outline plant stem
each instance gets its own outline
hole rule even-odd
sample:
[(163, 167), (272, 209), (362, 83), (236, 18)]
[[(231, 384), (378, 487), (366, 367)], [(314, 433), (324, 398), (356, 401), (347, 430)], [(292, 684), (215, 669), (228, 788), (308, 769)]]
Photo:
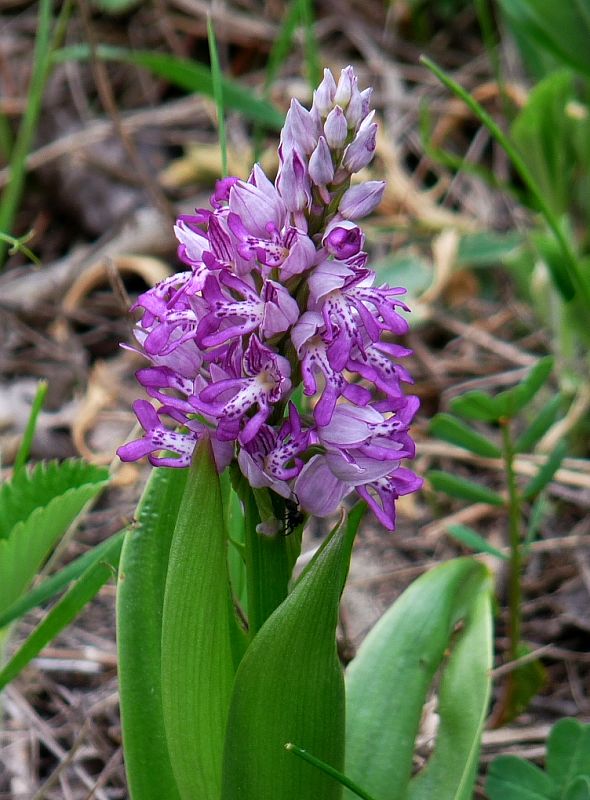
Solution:
[(296, 535), (286, 536), (281, 532), (271, 535), (259, 533), (256, 529), (261, 520), (257, 503), (252, 490), (248, 487), (242, 497), (245, 513), (245, 553), (249, 635), (252, 639), (268, 618), (287, 596), (289, 582), (294, 561), (291, 551), (296, 542), (292, 541)]
[(509, 593), (509, 655), (511, 662), (519, 657), (519, 647), (521, 636), (521, 612), (522, 598), (521, 575), (522, 566), (521, 531), (521, 500), (516, 481), (516, 476), (514, 468), (514, 458), (515, 452), (510, 427), (510, 420), (504, 419), (500, 421), (502, 433), (503, 450), (508, 492), (508, 521), (510, 556)]
[(542, 191), (523, 157), (508, 136), (478, 102), (461, 86), (425, 55), (419, 59), (441, 82), (447, 88), (463, 101), (507, 153), (514, 167), (529, 190), (554, 237), (563, 255), (563, 262), (573, 289), (577, 292), (586, 309), (590, 308), (590, 282), (580, 267), (576, 254), (561, 225), (557, 216), (546, 200)]

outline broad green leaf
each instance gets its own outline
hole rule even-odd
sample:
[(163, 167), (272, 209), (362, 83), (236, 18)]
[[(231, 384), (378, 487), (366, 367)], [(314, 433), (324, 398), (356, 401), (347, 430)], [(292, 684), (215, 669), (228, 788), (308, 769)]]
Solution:
[(476, 552), (481, 552), (490, 554), (502, 560), (509, 560), (509, 556), (493, 546), (489, 542), (470, 527), (460, 524), (452, 524), (447, 527), (447, 532), (455, 539), (470, 548)]
[(340, 772), (344, 757), (344, 682), (335, 642), (339, 600), (345, 581), (356, 529), (364, 508), (358, 506), (351, 514), (347, 526), (338, 528), (323, 545), (286, 599), (265, 623), (249, 647), (237, 671), (228, 720), (224, 759), (222, 800), (300, 800), (304, 799), (339, 800), (342, 789), (337, 783), (309, 764), (294, 757), (283, 749), (288, 742), (294, 743)]
[(563, 800), (590, 800), (590, 779), (586, 776), (579, 776), (572, 781), (567, 787), (563, 795)]
[(496, 444), (452, 415), (444, 413), (434, 415), (429, 427), (429, 432), (438, 438), (463, 448), (480, 456), (498, 458), (502, 457), (502, 452)]
[(515, 417), (536, 395), (548, 379), (553, 369), (554, 364), (554, 360), (552, 356), (548, 356), (541, 359), (533, 366), (528, 374), (519, 384), (508, 390), (502, 392), (497, 395), (495, 399), (501, 408), (503, 416), (510, 418)]
[(186, 482), (188, 470), (155, 467), (151, 473), (136, 513), (137, 523), (126, 535), (121, 559), (117, 589), (117, 627), (119, 688), (125, 761), (130, 795), (133, 800), (176, 800), (180, 797), (172, 771), (164, 727), (161, 681), (161, 655), (162, 613), (170, 544)]
[(533, 42), (539, 51), (546, 51), (562, 63), (590, 76), (590, 55), (588, 44), (590, 37), (590, 5), (587, 0), (570, 0), (566, 3), (557, 3), (553, 0), (499, 0), (502, 8), (511, 25), (516, 26), (521, 36)]
[(105, 485), (108, 475), (107, 471), (78, 461), (67, 461), (60, 464), (39, 465), (30, 473), (24, 470), (19, 471), (14, 478), (0, 489), (0, 507), (2, 511), (0, 549), (0, 609), (5, 610), (24, 592), (58, 540), (65, 533), (89, 500), (96, 496)]
[(473, 390), (453, 399), (449, 404), (451, 411), (465, 418), (470, 419), (488, 422), (493, 422), (499, 420), (502, 415), (502, 410), (500, 405), (495, 398), (485, 392), (478, 390)]
[(231, 602), (226, 554), (226, 537), (220, 485), (209, 442), (205, 440), (198, 446), (187, 481), (171, 543), (164, 599), (162, 627), (162, 698), (166, 736), (173, 770), (182, 800), (219, 800), (223, 741), (234, 671), (231, 643)]
[(485, 231), (461, 236), (457, 256), (457, 264), (475, 267), (483, 267), (494, 266), (502, 262), (525, 242), (521, 233), (514, 231), (503, 233)]
[[(412, 784), (410, 797), (449, 798), (468, 798), (478, 754), (479, 740), (489, 697), (491, 656), (490, 576), (485, 566), (470, 558), (463, 558), (445, 563), (416, 580), (391, 607), (368, 635), (347, 671), (347, 750), (345, 774), (378, 800), (405, 800), (412, 772), (415, 739), (418, 732), (424, 704), (438, 669), (444, 668), (439, 697), (440, 729), (431, 763), (422, 777)], [(440, 781), (440, 787), (429, 788), (432, 781)]]
[[(562, 249), (553, 236), (542, 230), (533, 232), (531, 238), (537, 252), (537, 260), (541, 259), (548, 270), (554, 285), (565, 301), (570, 302), (575, 298), (576, 290)], [(562, 217), (561, 224), (563, 231), (563, 236), (571, 242), (575, 241), (571, 229), (571, 225), (566, 223), (567, 218)], [(583, 269), (583, 263), (577, 255), (578, 269)], [(542, 303), (537, 300), (538, 309), (543, 309)], [(550, 307), (546, 300), (545, 306)]]
[(582, 723), (574, 719), (562, 719), (554, 725), (548, 738), (546, 768), (549, 776), (563, 791), (578, 776), (590, 777), (590, 725)]
[(38, 585), (16, 601), (0, 614), (0, 628), (4, 627), (36, 607), (51, 599), (65, 589), (69, 583), (77, 579), (90, 567), (99, 561), (104, 560), (107, 553), (111, 551), (116, 540), (121, 543), (126, 531), (120, 531), (94, 547), (62, 568), (57, 572), (44, 580)]
[(103, 552), (103, 558), (88, 568), (48, 613), (0, 672), (0, 690), (4, 688), (34, 657), (68, 625), (75, 619), (80, 612), (115, 572), (119, 559), (122, 543), (122, 539), (114, 539), (107, 550)]
[[(199, 93), (214, 98), (213, 82), (209, 68), (195, 61), (181, 58), (171, 54), (140, 50), (130, 50), (125, 48), (106, 45), (98, 45), (97, 50), (98, 57), (104, 60), (120, 61), (141, 67), (187, 91)], [(259, 98), (247, 88), (228, 78), (222, 77), (223, 100), (225, 107), (241, 112), (248, 118), (276, 129), (280, 129), (284, 121), (283, 117), (273, 105)], [(66, 62), (72, 60), (87, 60), (90, 56), (90, 51), (87, 45), (76, 45), (58, 50), (54, 57), (57, 62)]]
[(560, 394), (556, 394), (543, 406), (535, 416), (533, 422), (523, 432), (517, 439), (515, 443), (515, 451), (523, 453), (531, 452), (537, 444), (554, 423), (563, 404), (563, 400)]
[(437, 470), (429, 470), (426, 477), (431, 485), (435, 490), (445, 492), (448, 496), (461, 499), (468, 500), (472, 502), (481, 502), (499, 506), (504, 506), (505, 502), (501, 495), (492, 490), (478, 484), (472, 481)]
[(548, 775), (536, 766), (516, 756), (500, 756), (493, 761), (488, 772), (486, 783), (486, 793), (490, 800), (553, 800), (555, 796), (555, 785)]
[(573, 97), (573, 77), (571, 71), (560, 71), (551, 74), (537, 85), (528, 97), (527, 103), (517, 117), (512, 127), (512, 137), (526, 163), (533, 173), (547, 201), (559, 216), (568, 210), (571, 201), (572, 181), (574, 166), (572, 147), (572, 121), (565, 112), (566, 105)]
[(493, 662), (493, 642), (491, 596), (491, 576), (482, 574), (480, 589), (472, 599), (461, 628), (455, 634), (450, 646), (451, 653), (442, 675), (438, 692), (438, 705), (439, 723), (434, 750), (423, 770), (410, 783), (407, 800), (471, 800), (477, 771), (481, 738), (487, 713), (491, 690), (490, 672)]
[(537, 473), (524, 488), (522, 495), (524, 499), (530, 500), (536, 497), (549, 483), (553, 478), (567, 453), (568, 446), (566, 441), (560, 441), (548, 457), (546, 462), (539, 469)]

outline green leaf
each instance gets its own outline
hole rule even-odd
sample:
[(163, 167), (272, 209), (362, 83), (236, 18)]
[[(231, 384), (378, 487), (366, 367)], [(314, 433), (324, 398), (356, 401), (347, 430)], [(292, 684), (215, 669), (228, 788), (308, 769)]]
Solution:
[(549, 776), (562, 791), (579, 776), (590, 777), (590, 725), (581, 723), (574, 719), (562, 719), (554, 725), (548, 739), (548, 749), (546, 767)]
[(534, 175), (547, 201), (558, 215), (565, 213), (570, 206), (574, 165), (572, 154), (572, 121), (566, 113), (566, 105), (573, 97), (573, 77), (571, 71), (560, 71), (551, 74), (537, 85), (530, 94), (526, 105), (520, 112), (512, 126), (512, 137), (526, 163)]
[(341, 787), (323, 773), (285, 751), (285, 745), (291, 741), (340, 772), (344, 756), (344, 683), (335, 641), (339, 601), (346, 577), (355, 533), (364, 508), (359, 506), (351, 512), (347, 526), (338, 528), (322, 546), (289, 595), (262, 627), (246, 652), (236, 675), (225, 740), (222, 800), (299, 800), (306, 799), (337, 800), (341, 795)]
[(579, 776), (573, 780), (571, 784), (569, 784), (563, 796), (563, 800), (590, 800), (590, 779), (586, 776)]
[(555, 787), (553, 781), (540, 769), (531, 763), (515, 756), (501, 756), (493, 760), (488, 773), (486, 783), (486, 793), (490, 800), (552, 800), (555, 796)]
[(436, 490), (444, 492), (451, 497), (468, 500), (472, 502), (481, 502), (499, 506), (504, 506), (505, 502), (501, 495), (492, 490), (466, 479), (452, 475), (446, 472), (437, 470), (429, 470), (426, 476), (432, 487)]
[(524, 499), (530, 500), (536, 497), (549, 483), (553, 478), (567, 453), (568, 447), (567, 442), (561, 440), (548, 457), (546, 462), (539, 469), (537, 473), (524, 488), (522, 495)]
[(114, 573), (117, 565), (122, 544), (120, 538), (110, 542), (110, 547), (104, 552), (101, 561), (90, 566), (48, 613), (0, 672), (0, 690), (4, 688), (49, 642), (77, 617), (80, 612)]
[(497, 395), (495, 399), (502, 409), (502, 415), (509, 418), (515, 417), (536, 395), (548, 379), (553, 369), (554, 364), (554, 360), (552, 356), (548, 356), (539, 360), (531, 369), (525, 378), (516, 386)]
[[(500, 724), (505, 724), (520, 715), (528, 706), (532, 698), (538, 694), (547, 682), (547, 672), (538, 658), (518, 666), (508, 675), (506, 696), (503, 702)], [(518, 659), (529, 655), (531, 651), (529, 647), (522, 643), (518, 646)]]
[(222, 177), (227, 177), (228, 173), (227, 141), (226, 137), (223, 92), (223, 75), (220, 66), (217, 45), (213, 24), (211, 16), (207, 16), (207, 28), (209, 52), (211, 67), (211, 75), (213, 94), (215, 101), (217, 113), (218, 135), (221, 154), (222, 173)]
[(127, 12), (140, 5), (141, 0), (92, 0), (92, 5), (100, 11), (109, 14), (115, 15), (127, 13)]
[[(373, 796), (385, 800), (433, 798), (440, 800), (469, 798), (477, 763), (479, 743), (490, 692), (491, 643), (490, 576), (485, 566), (470, 558), (461, 558), (446, 563), (424, 575), (408, 588), (369, 633), (347, 671), (347, 739), (346, 774)], [(440, 725), (434, 753), (424, 773), (409, 785), (412, 773), (414, 744), (428, 692), (441, 665), (443, 670), (439, 692)]]
[(503, 233), (484, 231), (462, 236), (459, 243), (457, 258), (457, 264), (461, 266), (482, 267), (494, 266), (502, 262), (508, 257), (513, 254), (515, 250), (523, 245), (524, 241), (521, 233), (514, 231)]
[(30, 583), (57, 541), (66, 531), (83, 509), (87, 502), (98, 494), (106, 483), (108, 475), (107, 471), (79, 461), (71, 461), (38, 465), (32, 472), (21, 470), (7, 483), (0, 488), (0, 507), (2, 511), (0, 524), (0, 610), (5, 610), (16, 601)]
[(43, 380), (39, 382), (25, 430), (16, 456), (14, 462), (14, 472), (20, 470), (25, 464), (28, 459), (36, 428), (38, 417), (46, 398), (48, 387), (47, 381)]
[(537, 444), (554, 423), (562, 406), (563, 400), (560, 394), (557, 394), (546, 403), (535, 416), (534, 420), (530, 425), (517, 439), (515, 443), (515, 451), (524, 453), (532, 451)]
[(121, 544), (126, 531), (120, 531), (99, 544), (62, 568), (57, 572), (44, 580), (37, 586), (21, 597), (0, 614), (0, 628), (4, 627), (31, 610), (49, 600), (66, 588), (70, 582), (77, 579), (90, 567), (106, 557), (106, 553), (110, 552), (116, 540)]
[(512, 26), (516, 27), (521, 36), (532, 42), (538, 50), (547, 52), (564, 64), (590, 76), (590, 53), (587, 45), (590, 38), (590, 9), (587, 0), (572, 0), (564, 4), (555, 3), (555, 0), (500, 0), (501, 7)]
[(451, 654), (443, 672), (438, 692), (438, 711), (440, 718), (434, 751), (423, 770), (410, 781), (408, 800), (467, 800), (471, 800), (477, 771), (481, 737), (486, 719), (491, 691), (490, 671), (493, 663), (493, 642), (491, 596), (491, 576), (487, 573), (479, 575), (481, 582), (467, 610), (463, 624), (451, 642)]
[(135, 800), (176, 800), (180, 797), (173, 774), (165, 735), (162, 702), (161, 640), (164, 593), (171, 539), (186, 483), (188, 469), (154, 468), (151, 473), (136, 513), (137, 523), (126, 535), (121, 559), (117, 589), (117, 628), (119, 688), (125, 761), (130, 795)]
[(434, 416), (429, 427), (429, 432), (438, 438), (463, 448), (480, 456), (498, 458), (502, 457), (502, 452), (497, 445), (450, 414), (440, 413)]
[(447, 527), (447, 532), (455, 539), (475, 551), (490, 554), (502, 560), (509, 560), (509, 556), (490, 544), (480, 535), (476, 531), (469, 527), (461, 524), (452, 524)]
[(449, 404), (452, 411), (460, 416), (470, 419), (488, 422), (494, 422), (500, 419), (502, 415), (502, 410), (500, 405), (495, 398), (485, 392), (478, 390), (473, 390), (453, 399)]
[[(209, 68), (195, 61), (181, 58), (171, 54), (139, 50), (132, 50), (106, 45), (98, 45), (97, 54), (101, 59), (120, 61), (141, 67), (187, 91), (199, 93), (214, 98), (213, 82)], [(280, 129), (284, 121), (283, 117), (273, 105), (257, 97), (252, 91), (223, 76), (221, 81), (223, 93), (224, 106), (243, 113), (245, 117), (274, 129)], [(60, 63), (72, 60), (87, 60), (90, 56), (90, 51), (87, 45), (76, 45), (62, 49), (55, 54), (55, 60)]]
[(226, 538), (220, 485), (209, 442), (204, 440), (197, 449), (182, 500), (171, 544), (165, 593), (162, 627), (162, 697), (166, 734), (173, 770), (182, 800), (218, 800), (220, 792), (222, 752), (227, 713), (234, 673), (231, 639), (231, 602), (226, 555)]

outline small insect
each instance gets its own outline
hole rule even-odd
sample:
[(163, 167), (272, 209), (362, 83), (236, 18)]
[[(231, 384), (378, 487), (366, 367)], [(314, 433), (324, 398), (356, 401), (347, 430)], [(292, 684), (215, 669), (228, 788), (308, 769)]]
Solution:
[(304, 513), (300, 508), (297, 500), (286, 499), (284, 505), (283, 527), (282, 532), (285, 537), (291, 534), (304, 523), (306, 518)]

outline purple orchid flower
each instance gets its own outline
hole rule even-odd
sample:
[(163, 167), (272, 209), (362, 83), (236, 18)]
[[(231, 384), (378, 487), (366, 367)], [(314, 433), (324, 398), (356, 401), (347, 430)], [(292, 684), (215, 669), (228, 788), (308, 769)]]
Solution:
[[(377, 126), (370, 108), (371, 89), (360, 91), (353, 67), (346, 67), (337, 79), (326, 69), (309, 111), (293, 100), (279, 141), (279, 174), (273, 183), (257, 164), (246, 181), (233, 176), (217, 181), (209, 206), (179, 217), (175, 225), (179, 259), (187, 267), (141, 295), (133, 307), (142, 314), (135, 331), (136, 349), (149, 361), (136, 377), (156, 406), (138, 399), (133, 407), (143, 430), (142, 437), (119, 448), (119, 456), (128, 462), (147, 456), (155, 466), (182, 467), (190, 464), (198, 440), (210, 438), (219, 472), (236, 463), (252, 487), (268, 489), (307, 513), (328, 517), (352, 491), (364, 498), (384, 527), (394, 529), (396, 498), (420, 487), (422, 481), (403, 465), (415, 450), (409, 431), (420, 402), (403, 390), (413, 379), (399, 361), (411, 352), (392, 338), (408, 332), (402, 288), (376, 285), (358, 220), (372, 212), (380, 203), (385, 183), (367, 180), (351, 187), (351, 177), (369, 164), (375, 152)], [(295, 406), (293, 392), (300, 385), (310, 405)]]

